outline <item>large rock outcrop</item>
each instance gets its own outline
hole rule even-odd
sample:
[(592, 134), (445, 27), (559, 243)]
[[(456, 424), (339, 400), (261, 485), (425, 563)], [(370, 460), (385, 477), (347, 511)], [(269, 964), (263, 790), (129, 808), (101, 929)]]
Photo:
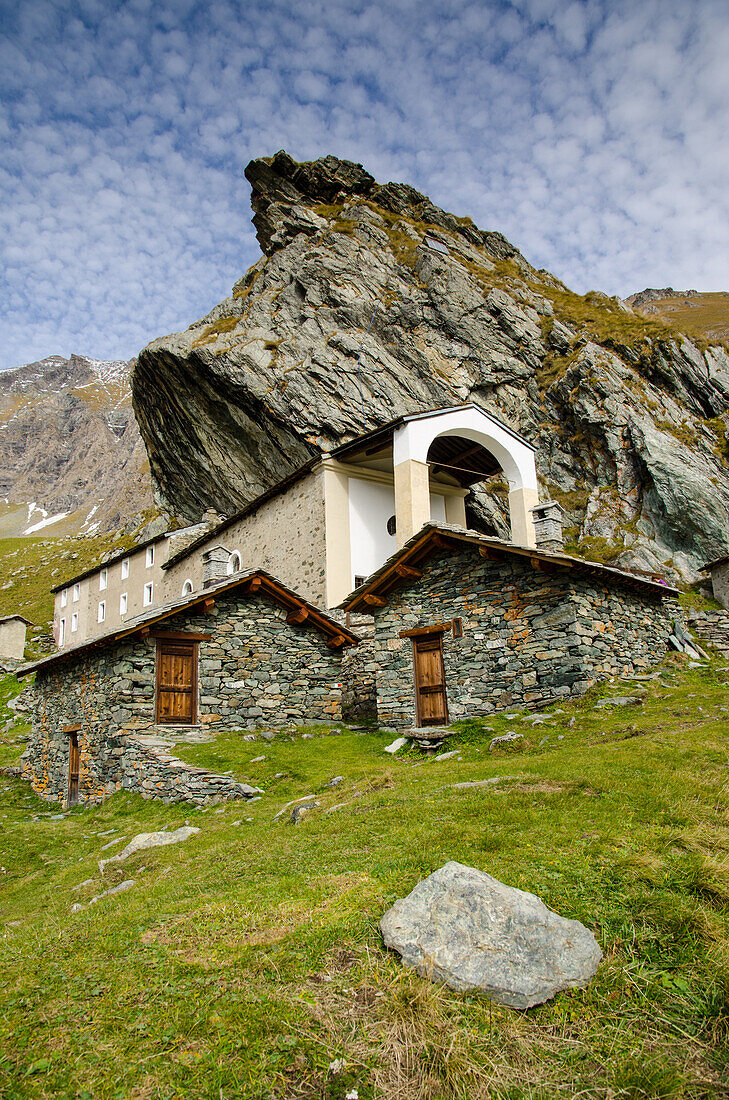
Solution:
[[(360, 166), (331, 157), (300, 165), (282, 152), (248, 164), (254, 219), (264, 256), (236, 283), (231, 296), (186, 331), (153, 341), (140, 355), (132, 379), (134, 404), (161, 506), (193, 521), (209, 506), (224, 513), (240, 507), (309, 458), (401, 414), (472, 400), (508, 422), (537, 446), (537, 463), (545, 494), (556, 495), (567, 511), (571, 548), (597, 558), (694, 579), (699, 563), (729, 548), (729, 473), (725, 435), (729, 402), (729, 357), (723, 347), (700, 347), (663, 323), (637, 316), (617, 300), (598, 293), (576, 296), (549, 273), (535, 270), (505, 238), (443, 211), (407, 184), (379, 184)], [(481, 485), (471, 498), (471, 521), (502, 535), (507, 531), (502, 492)]]

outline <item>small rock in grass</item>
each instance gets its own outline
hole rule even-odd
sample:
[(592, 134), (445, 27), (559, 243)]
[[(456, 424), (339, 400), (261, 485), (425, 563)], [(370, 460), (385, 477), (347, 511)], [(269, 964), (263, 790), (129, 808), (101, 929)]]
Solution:
[(307, 814), (320, 805), (318, 801), (308, 802), (295, 807), (292, 811), (290, 817), (290, 823), (294, 825), (298, 824)]
[(340, 784), (344, 779), (344, 777), (340, 775), (341, 776), (336, 776), (331, 779), (328, 784), (329, 787), (334, 787)]
[(393, 755), (400, 751), (407, 743), (407, 739), (403, 737), (399, 737), (389, 745), (385, 747), (383, 751), (389, 754)]
[(451, 861), (417, 884), (406, 898), (399, 900), (381, 919), (380, 926), (386, 946), (395, 949), (420, 976), (461, 991), (482, 991), (498, 1003), (523, 1010), (548, 1000), (561, 990), (584, 986), (593, 976), (603, 955), (593, 935), (580, 921), (566, 919), (548, 909), (536, 895), (507, 886), (485, 872)]
[(310, 733), (304, 733), (301, 735), (301, 739), (305, 739), (307, 740), (314, 739), (314, 735)]
[(441, 760), (439, 761), (450, 759), (454, 757), (460, 757), (460, 750), (454, 750), (445, 752), (434, 755), (434, 760)]
[(632, 706), (638, 706), (643, 703), (643, 699), (638, 696), (626, 696), (622, 697), (609, 697), (598, 701), (596, 705), (596, 709), (611, 706), (621, 707)]
[(251, 759), (250, 763), (260, 762), (266, 760), (266, 755), (262, 755)]
[(178, 843), (187, 839), (201, 830), (196, 827), (183, 827), (171, 832), (165, 832), (161, 831), (139, 834), (132, 839), (122, 852), (106, 860), (99, 860), (99, 869), (103, 874), (105, 866), (111, 863), (121, 862), (138, 851), (160, 846)]
[(518, 777), (513, 776), (498, 776), (480, 780), (458, 782), (450, 786), (455, 789), (464, 789), (484, 787), (495, 785), (503, 781), (511, 780)]
[(265, 731), (260, 734), (261, 738), (269, 742), (273, 741), (275, 738), (275, 733), (270, 731)]
[(510, 731), (505, 734), (497, 737), (491, 740), (489, 748), (491, 752), (495, 748), (509, 748), (522, 747), (520, 743), (525, 741), (524, 735), (514, 731)]
[(72, 888), (75, 891), (83, 888), (93, 884), (94, 880), (91, 878), (83, 881)]

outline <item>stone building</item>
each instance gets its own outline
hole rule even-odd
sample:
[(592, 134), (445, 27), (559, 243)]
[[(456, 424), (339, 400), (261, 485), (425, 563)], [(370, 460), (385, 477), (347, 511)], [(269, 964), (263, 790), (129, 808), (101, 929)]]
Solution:
[(377, 682), (377, 710), (380, 723), (397, 726), (438, 725), (515, 706), (534, 706), (583, 692), (598, 678), (637, 674), (663, 658), (675, 611), (676, 590), (641, 577), (558, 553), (527, 549), (450, 526), (428, 524), (342, 603), (342, 610), (374, 615), (374, 636), (370, 644)]
[(22, 661), (25, 648), (27, 628), (31, 623), (21, 615), (16, 614), (0, 617), (0, 660), (7, 659), (11, 661)]
[(32, 733), (23, 761), (23, 773), (41, 796), (65, 801), (96, 800), (122, 787), (165, 799), (245, 796), (255, 792), (227, 777), (213, 776), (191, 769), (160, 750), (159, 735), (174, 725), (178, 735), (191, 727), (230, 730), (318, 721), (335, 722), (341, 717), (341, 670), (343, 649), (358, 642), (356, 635), (260, 569), (239, 572), (233, 577), (215, 580), (200, 591), (147, 611), (122, 626), (21, 669), (20, 676), (36, 671)]
[(702, 569), (710, 573), (713, 596), (723, 608), (729, 609), (729, 554), (704, 565)]
[(214, 547), (226, 550), (228, 574), (251, 568), (263, 568), (319, 606), (333, 608), (429, 520), (466, 526), (465, 498), (471, 484), (501, 474), (507, 482), (512, 539), (521, 546), (536, 546), (532, 509), (539, 502), (533, 447), (509, 427), (473, 404), (400, 417), (309, 462), (253, 500), (246, 508), (220, 521), (165, 534), (131, 551), (125, 551), (57, 587), (54, 627), (59, 648), (92, 637), (130, 619), (144, 609), (202, 589), (205, 555)]

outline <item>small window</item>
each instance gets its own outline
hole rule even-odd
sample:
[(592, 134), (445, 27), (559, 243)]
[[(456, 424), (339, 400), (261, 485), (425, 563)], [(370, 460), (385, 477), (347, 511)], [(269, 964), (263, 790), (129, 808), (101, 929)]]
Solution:
[(60, 595), (60, 604), (61, 608), (66, 607), (67, 603), (68, 591), (69, 590), (63, 589)]
[(78, 584), (74, 584), (72, 598), (73, 602), (78, 602), (80, 598), (80, 584), (76, 583)]
[(183, 585), (182, 592), (182, 597), (192, 594), (194, 590), (193, 582), (189, 579), (186, 579)]
[(359, 575), (355, 575), (354, 580), (354, 587), (357, 588), (363, 586), (367, 577)]
[(108, 581), (108, 572), (106, 568), (100, 571), (99, 578), (99, 590), (101, 591), (106, 590)]
[(454, 618), (451, 623), (452, 629), (452, 633), (453, 637), (459, 638), (463, 636), (462, 618)]
[(79, 614), (77, 611), (72, 614), (71, 625), (71, 632), (77, 632), (78, 628)]
[(144, 594), (143, 603), (145, 607), (153, 603), (153, 582), (148, 582), (144, 587)]
[(129, 577), (130, 567), (130, 558), (124, 558), (121, 563), (121, 579), (124, 580)]
[(396, 521), (396, 516), (392, 515), (387, 521), (386, 527), (387, 533), (391, 536), (395, 536), (397, 528)]
[(155, 550), (154, 546), (149, 546), (146, 550), (146, 567), (148, 568), (154, 565), (155, 555)]
[(59, 648), (63, 646), (65, 642), (65, 632), (66, 622), (65, 618), (61, 618), (59, 622), (59, 626), (58, 643)]
[(241, 556), (237, 551), (231, 554), (227, 566), (227, 572), (229, 576), (241, 570), (242, 569)]
[(98, 605), (97, 621), (102, 624), (105, 620), (105, 608), (106, 606), (105, 601), (100, 601)]
[(127, 593), (120, 594), (120, 601), (119, 614), (122, 616), (126, 614), (128, 609), (128, 597)]

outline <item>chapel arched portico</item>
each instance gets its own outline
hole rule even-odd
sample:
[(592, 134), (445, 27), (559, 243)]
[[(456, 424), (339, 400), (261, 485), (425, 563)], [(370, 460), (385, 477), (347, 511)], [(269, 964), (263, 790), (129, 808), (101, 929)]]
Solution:
[(509, 484), (509, 506), (512, 542), (530, 548), (537, 546), (531, 509), (539, 503), (537, 478), (533, 447), (514, 431), (477, 406), (469, 405), (405, 417), (393, 434), (393, 470), (398, 547), (404, 545), (431, 517), (430, 493), (431, 449), (436, 440), (452, 437), (470, 440), (493, 455)]

